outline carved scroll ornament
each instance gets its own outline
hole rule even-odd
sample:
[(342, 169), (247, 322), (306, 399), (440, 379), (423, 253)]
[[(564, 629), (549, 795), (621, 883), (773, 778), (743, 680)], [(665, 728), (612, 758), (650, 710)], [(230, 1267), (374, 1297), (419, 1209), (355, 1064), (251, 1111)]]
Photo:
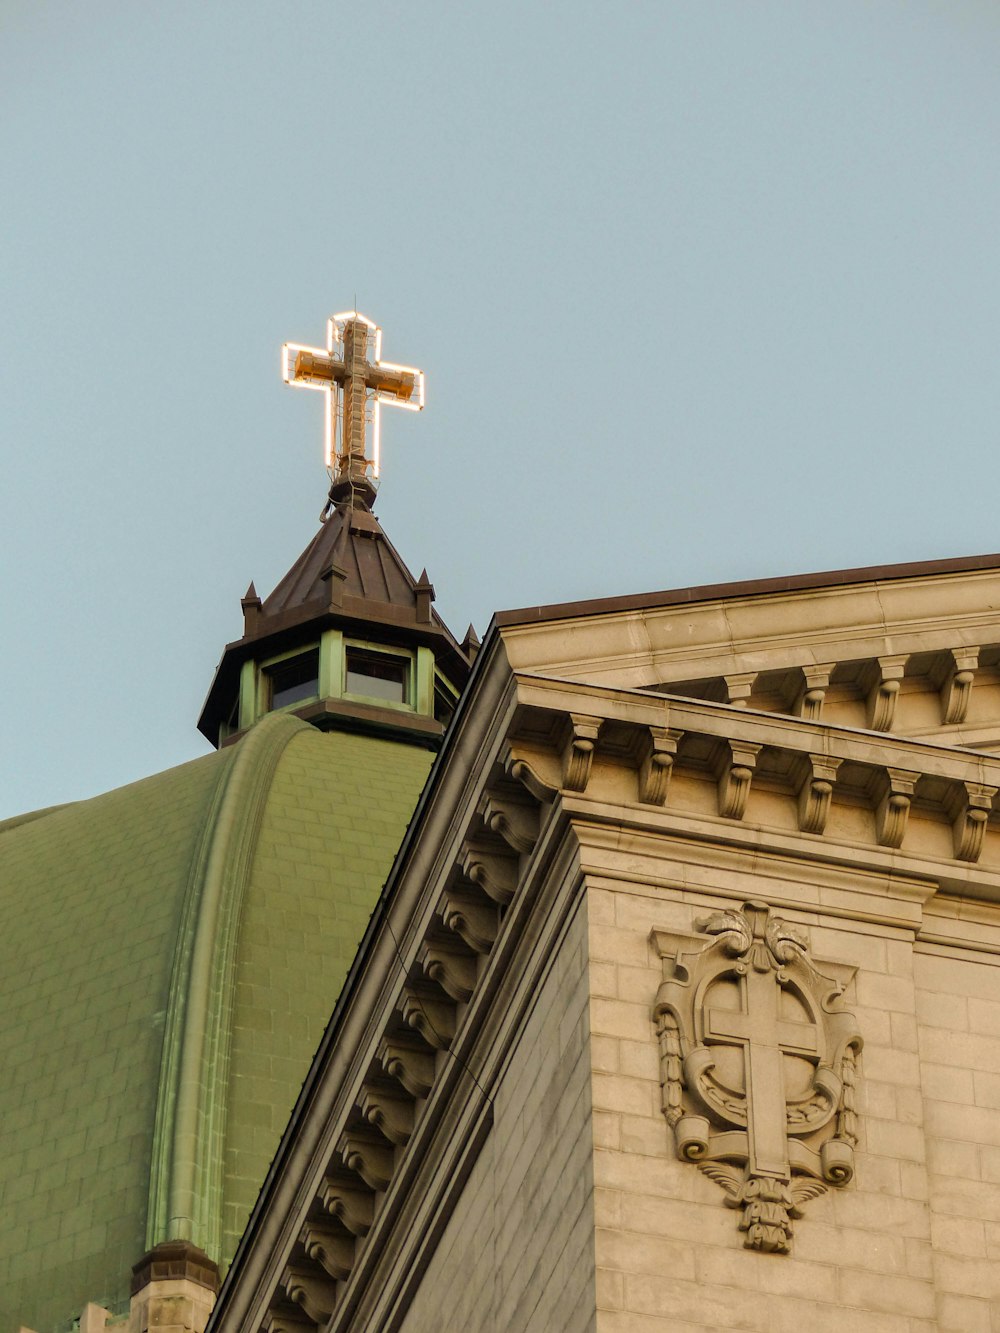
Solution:
[(852, 1180), (853, 1150), (857, 1140), (855, 1102), (856, 1058), (863, 1044), (853, 1016), (841, 1007), (841, 995), (854, 969), (826, 963), (822, 971), (809, 959), (806, 941), (793, 926), (772, 915), (767, 904), (747, 902), (741, 911), (725, 909), (696, 924), (707, 938), (652, 932), (663, 959), (664, 976), (653, 1011), (659, 1039), (663, 1112), (674, 1134), (678, 1157), (694, 1163), (727, 1191), (726, 1205), (740, 1210), (746, 1248), (787, 1254), (791, 1247), (792, 1222), (808, 1199)]

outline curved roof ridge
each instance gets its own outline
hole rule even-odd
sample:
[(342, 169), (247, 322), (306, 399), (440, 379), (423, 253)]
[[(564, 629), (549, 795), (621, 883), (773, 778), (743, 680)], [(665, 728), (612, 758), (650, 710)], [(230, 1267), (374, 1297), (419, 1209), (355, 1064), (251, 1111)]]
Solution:
[(0, 821), (0, 835), (45, 817), (79, 804), (78, 800), (61, 803), (31, 811), (27, 811)]
[(191, 864), (172, 967), (158, 1083), (151, 1162), (147, 1235), (148, 1248), (166, 1239), (187, 1239), (210, 1253), (218, 1253), (221, 1238), (222, 1154), (228, 1103), (227, 1084), (236, 953), (244, 893), (250, 877), (261, 822), (275, 770), (289, 742), (310, 725), (284, 712), (267, 715), (240, 741), (218, 779)]

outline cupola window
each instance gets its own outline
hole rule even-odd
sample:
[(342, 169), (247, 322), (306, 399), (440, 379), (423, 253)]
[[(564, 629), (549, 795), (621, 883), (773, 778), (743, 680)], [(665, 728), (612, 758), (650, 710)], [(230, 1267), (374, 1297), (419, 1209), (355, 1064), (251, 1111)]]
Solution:
[(240, 712), (240, 694), (237, 688), (232, 705), (225, 719), (220, 728), (220, 738), (225, 738), (234, 734), (239, 730)]
[(397, 655), (348, 646), (346, 650), (346, 674), (345, 685), (346, 693), (398, 705), (407, 705), (410, 701), (410, 674), (411, 660), (409, 655)]
[(434, 689), (434, 718), (445, 727), (449, 724), (454, 713), (457, 702), (457, 691), (440, 673), (436, 671)]
[(266, 676), (268, 680), (270, 693), (269, 706), (273, 710), (316, 697), (319, 692), (319, 652), (317, 648), (281, 660), (266, 668)]

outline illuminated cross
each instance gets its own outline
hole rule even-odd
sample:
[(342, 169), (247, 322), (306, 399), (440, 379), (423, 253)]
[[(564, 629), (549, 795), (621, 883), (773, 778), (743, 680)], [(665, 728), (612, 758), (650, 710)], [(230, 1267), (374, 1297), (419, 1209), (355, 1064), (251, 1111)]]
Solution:
[(708, 1042), (743, 1045), (744, 1051), (744, 1072), (748, 1119), (749, 1163), (751, 1174), (788, 1178), (789, 1172), (786, 1127), (786, 1100), (783, 1063), (785, 1054), (815, 1059), (819, 1053), (819, 1031), (814, 1023), (783, 1019), (779, 1016), (780, 986), (775, 971), (769, 967), (759, 971), (752, 962), (740, 982), (742, 1010), (708, 1009), (705, 1014), (705, 1037)]
[[(323, 390), (326, 401), (325, 457), (332, 480), (330, 499), (334, 504), (343, 499), (369, 507), (374, 499), (380, 471), (380, 405), (384, 402), (417, 411), (424, 407), (424, 374), (418, 369), (381, 360), (381, 329), (357, 311), (348, 311), (329, 318), (326, 350), (290, 343), (284, 345), (282, 355), (283, 379), (294, 386)], [(367, 427), (370, 403), (373, 431), (371, 458), (367, 453)]]

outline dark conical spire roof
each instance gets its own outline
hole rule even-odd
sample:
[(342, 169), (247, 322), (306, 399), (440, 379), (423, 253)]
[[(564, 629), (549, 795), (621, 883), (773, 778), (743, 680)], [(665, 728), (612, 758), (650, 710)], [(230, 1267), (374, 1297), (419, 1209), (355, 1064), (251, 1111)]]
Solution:
[[(241, 602), (244, 618), (244, 636), (226, 647), (199, 721), (199, 728), (215, 745), (232, 730), (240, 673), (245, 662), (265, 663), (281, 654), (314, 643), (325, 629), (338, 628), (354, 639), (413, 649), (420, 646), (432, 649), (434, 660), (458, 689), (469, 672), (471, 655), (456, 640), (433, 608), (434, 590), (425, 569), (416, 580), (367, 506), (345, 502), (328, 511), (320, 529), (274, 589), (262, 602), (252, 582)], [(331, 711), (323, 712), (324, 725)]]
[[(263, 603), (262, 612), (265, 617), (284, 614), (320, 599), (329, 600), (332, 582), (338, 581), (340, 595), (416, 612), (418, 584), (386, 536), (375, 516), (365, 508), (344, 505), (334, 509), (303, 553)], [(427, 582), (425, 570), (420, 582)]]

